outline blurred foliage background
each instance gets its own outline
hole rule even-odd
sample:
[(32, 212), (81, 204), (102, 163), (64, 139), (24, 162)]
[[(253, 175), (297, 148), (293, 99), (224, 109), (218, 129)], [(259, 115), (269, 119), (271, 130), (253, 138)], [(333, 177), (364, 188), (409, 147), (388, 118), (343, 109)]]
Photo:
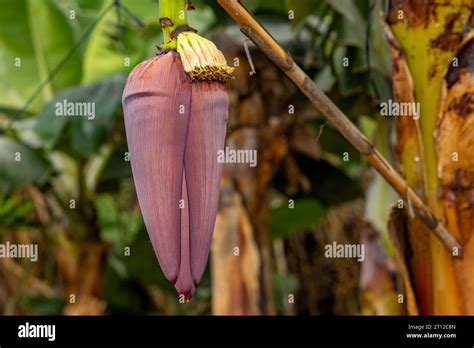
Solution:
[[(397, 303), (400, 281), (386, 234), (387, 211), (397, 197), (343, 138), (321, 116), (273, 64), (249, 42), (215, 1), (194, 1), (196, 10), (189, 13), (189, 24), (213, 39), (225, 54), (230, 65), (236, 65), (236, 79), (229, 84), (230, 107), (227, 147), (258, 149), (259, 166), (225, 165), (222, 183), (221, 202), (208, 270), (194, 299), (188, 304), (180, 304), (176, 292), (161, 273), (143, 224), (133, 185), (125, 138), (121, 98), (126, 74), (139, 62), (154, 55), (162, 37), (158, 19), (158, 0), (0, 0), (0, 240), (21, 243), (39, 243), (40, 256), (38, 262), (0, 258), (0, 311), (5, 314), (400, 314), (405, 310)], [(390, 98), (390, 63), (379, 19), (384, 2), (368, 0), (247, 0), (243, 2), (352, 121), (390, 158), (391, 124), (375, 118), (381, 101)], [(55, 103), (62, 100), (96, 102), (96, 119), (54, 117)], [(362, 264), (353, 259), (325, 259), (323, 246), (333, 242), (366, 244), (366, 258)], [(244, 49), (248, 44), (251, 63)], [(21, 162), (15, 159), (15, 153), (21, 153)], [(238, 258), (234, 254), (236, 245), (240, 251)]]

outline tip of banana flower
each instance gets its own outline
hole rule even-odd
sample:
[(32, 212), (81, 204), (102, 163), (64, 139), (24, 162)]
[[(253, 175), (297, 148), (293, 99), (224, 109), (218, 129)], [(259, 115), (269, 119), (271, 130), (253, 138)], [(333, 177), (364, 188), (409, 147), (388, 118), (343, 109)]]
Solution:
[(177, 50), (180, 55), (184, 70), (188, 73), (193, 81), (206, 81), (211, 82), (213, 81), (226, 82), (231, 79), (234, 68), (228, 66), (225, 58), (222, 52), (216, 47), (214, 43), (195, 33), (190, 31), (186, 31), (180, 33), (177, 37)]
[(182, 299), (183, 298), (185, 303), (189, 303), (192, 297), (192, 294), (190, 293), (186, 293), (180, 292), (180, 298), (182, 295)]

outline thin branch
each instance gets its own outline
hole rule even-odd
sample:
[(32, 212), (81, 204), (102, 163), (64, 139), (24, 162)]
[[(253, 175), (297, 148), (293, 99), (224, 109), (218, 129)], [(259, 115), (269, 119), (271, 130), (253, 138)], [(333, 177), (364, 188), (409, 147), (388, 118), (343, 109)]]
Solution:
[(20, 116), (27, 111), (29, 107), (35, 99), (41, 92), (47, 84), (49, 84), (70, 58), (74, 55), (77, 50), (88, 37), (97, 24), (107, 13), (114, 5), (112, 3), (94, 20), (74, 45), (62, 59), (51, 71), (45, 80), (42, 82), (40, 84), (34, 92), (26, 102), (24, 106), (20, 112)]
[(133, 21), (138, 27), (142, 29), (145, 27), (145, 23), (128, 8), (125, 4), (121, 3), (120, 7), (121, 9), (129, 18), (133, 20)]
[(114, 0), (114, 6), (116, 10), (117, 24), (121, 41), (124, 42), (124, 28), (122, 20), (121, 7), (121, 0)]
[(263, 52), (269, 58), (289, 77), (321, 112), (356, 149), (367, 158), (369, 162), (405, 200), (410, 202), (414, 211), (417, 215), (439, 239), (452, 255), (462, 256), (462, 247), (447, 230), (404, 179), (391, 165), (374, 146), (344, 114), (316, 85), (294, 61), (290, 56), (247, 9), (237, 0), (217, 0), (224, 9), (240, 26), (242, 33), (251, 39)]

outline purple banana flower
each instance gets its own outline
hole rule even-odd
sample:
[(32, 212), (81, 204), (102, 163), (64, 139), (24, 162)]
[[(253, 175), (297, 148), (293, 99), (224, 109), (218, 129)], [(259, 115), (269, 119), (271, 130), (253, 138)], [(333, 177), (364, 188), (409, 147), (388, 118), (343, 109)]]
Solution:
[(179, 53), (168, 52), (145, 61), (135, 67), (128, 78), (123, 95), (123, 105), (127, 140), (129, 148), (133, 176), (142, 215), (158, 261), (166, 277), (188, 301), (195, 292), (205, 270), (218, 207), (220, 179), (222, 166), (217, 160), (217, 151), (224, 148), (228, 110), (228, 99), (224, 83), (193, 81), (183, 69)]

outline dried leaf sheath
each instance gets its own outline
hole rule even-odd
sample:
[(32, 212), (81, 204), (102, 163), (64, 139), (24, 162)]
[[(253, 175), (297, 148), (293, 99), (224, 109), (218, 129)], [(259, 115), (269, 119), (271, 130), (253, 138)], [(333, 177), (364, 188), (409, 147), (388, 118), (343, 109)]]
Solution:
[(450, 65), (443, 84), (442, 107), (435, 134), (438, 158), (438, 173), (441, 188), (440, 201), (442, 205), (447, 226), (454, 235), (462, 241), (465, 252), (463, 260), (459, 260), (454, 264), (458, 283), (459, 283), (464, 314), (474, 314), (474, 206), (474, 65), (474, 32), (471, 32), (464, 40), (458, 50), (456, 55), (458, 62), (457, 66)]
[[(413, 275), (412, 279), (404, 275), (405, 286), (406, 290), (414, 288), (418, 301), (417, 306), (422, 314), (431, 312), (431, 291), (433, 272), (430, 260), (430, 231), (417, 216), (407, 219), (402, 219), (407, 225), (407, 241), (413, 250), (405, 259), (401, 260), (403, 270), (406, 262)], [(425, 199), (425, 191), (424, 152), (422, 138), (419, 121), (411, 117), (397, 117), (395, 121), (397, 137), (395, 149), (395, 154), (402, 173), (411, 187), (415, 189), (418, 194)], [(392, 87), (395, 100), (400, 103), (416, 103), (412, 76), (406, 60), (405, 54), (397, 40), (394, 36), (389, 25), (383, 21), (385, 36), (389, 45), (392, 62)], [(394, 246), (399, 247), (401, 243), (396, 242), (397, 238), (402, 238), (393, 235)], [(404, 214), (392, 213), (392, 220), (399, 218)], [(401, 250), (397, 250), (401, 255), (405, 255)], [(411, 314), (413, 309), (408, 308)], [(410, 213), (407, 206), (407, 213)], [(402, 224), (398, 223), (401, 229)]]

